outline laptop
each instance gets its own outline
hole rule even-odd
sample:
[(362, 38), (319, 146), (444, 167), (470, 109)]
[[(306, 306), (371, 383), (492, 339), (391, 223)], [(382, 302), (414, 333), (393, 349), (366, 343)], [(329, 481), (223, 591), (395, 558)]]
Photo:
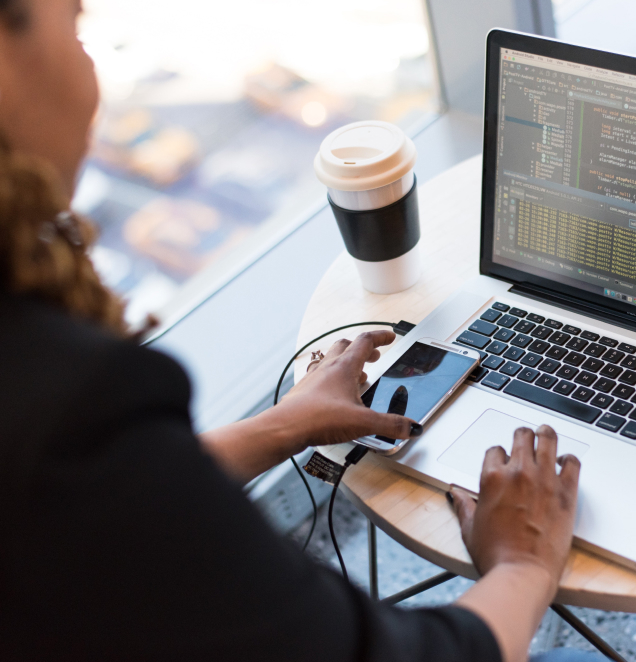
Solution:
[[(580, 495), (575, 530), (575, 544), (636, 570), (636, 420), (636, 59), (522, 34), (495, 30), (488, 35), (487, 44), (480, 276), (468, 283), (419, 324), (402, 342), (425, 336), (470, 347), (480, 351), (483, 361), (470, 379), (426, 427), (424, 435), (384, 461), (411, 476), (446, 490), (452, 483), (477, 493), (484, 453), (492, 445), (501, 445), (510, 453), (514, 429), (549, 424), (559, 433), (559, 454), (572, 453), (581, 460)], [(401, 353), (400, 342), (368, 373), (371, 380), (380, 375)]]

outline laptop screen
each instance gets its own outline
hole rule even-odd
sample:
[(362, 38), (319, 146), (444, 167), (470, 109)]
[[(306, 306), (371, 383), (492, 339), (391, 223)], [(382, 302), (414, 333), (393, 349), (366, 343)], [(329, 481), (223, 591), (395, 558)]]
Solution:
[(505, 48), (499, 50), (499, 83), (496, 170), (492, 262), (636, 307), (636, 76), (588, 65)]

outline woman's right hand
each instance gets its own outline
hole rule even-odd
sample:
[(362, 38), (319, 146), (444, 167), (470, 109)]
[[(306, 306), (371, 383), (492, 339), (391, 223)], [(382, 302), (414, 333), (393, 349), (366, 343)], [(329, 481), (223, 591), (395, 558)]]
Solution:
[(532, 564), (548, 571), (555, 593), (570, 549), (575, 517), (580, 461), (570, 454), (558, 459), (562, 470), (558, 476), (556, 470), (557, 434), (548, 426), (541, 426), (536, 433), (538, 442), (536, 452), (534, 448), (535, 433), (527, 428), (516, 429), (510, 458), (501, 447), (493, 447), (486, 453), (481, 478), (478, 504), (467, 493), (456, 488), (451, 489), (455, 509), (460, 522), (463, 539), (478, 571), (483, 575), (500, 564)]

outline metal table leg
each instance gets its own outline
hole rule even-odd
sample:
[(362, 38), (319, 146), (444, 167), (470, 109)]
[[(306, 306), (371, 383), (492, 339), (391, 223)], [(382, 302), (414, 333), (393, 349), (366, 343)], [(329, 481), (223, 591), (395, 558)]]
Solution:
[(450, 572), (443, 572), (439, 574), (404, 590), (397, 593), (382, 600), (381, 602), (388, 604), (393, 605), (430, 589), (431, 589), (458, 576)]
[[(382, 600), (382, 602), (393, 605), (441, 584), (455, 577), (455, 574), (448, 572), (443, 572), (437, 575)], [(377, 527), (368, 519), (368, 543), (370, 596), (374, 600), (379, 600), (378, 568), (377, 561)]]
[(370, 595), (373, 600), (379, 600), (378, 572), (377, 561), (377, 530), (375, 525), (368, 519), (368, 545), (369, 567), (369, 573)]
[[(604, 655), (615, 662), (628, 662), (624, 658), (591, 629), (564, 606), (556, 603), (551, 605), (551, 609)], [(393, 605), (448, 581), (457, 576), (449, 572), (443, 572), (437, 575), (382, 600), (382, 602)], [(374, 524), (368, 519), (368, 546), (370, 595), (373, 600), (379, 600), (377, 553), (377, 530)]]
[(562, 605), (558, 604), (554, 604), (550, 607), (576, 631), (608, 658), (617, 662), (627, 662), (624, 658), (584, 623), (579, 619), (568, 609)]

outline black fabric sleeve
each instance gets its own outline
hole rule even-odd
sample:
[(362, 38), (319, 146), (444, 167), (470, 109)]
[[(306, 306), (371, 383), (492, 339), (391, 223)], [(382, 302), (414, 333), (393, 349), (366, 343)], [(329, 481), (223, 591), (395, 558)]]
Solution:
[(124, 343), (115, 343), (87, 357), (59, 397), (71, 407), (32, 457), (20, 482), (25, 488), (3, 530), (1, 595), (3, 601), (0, 640), (4, 660), (176, 661), (327, 662), (500, 662), (499, 649), (490, 631), (473, 613), (457, 608), (405, 611), (373, 603), (332, 571), (312, 563), (293, 544), (274, 533), (238, 487), (204, 453), (191, 428), (188, 410), (189, 388), (184, 372), (168, 357)]

